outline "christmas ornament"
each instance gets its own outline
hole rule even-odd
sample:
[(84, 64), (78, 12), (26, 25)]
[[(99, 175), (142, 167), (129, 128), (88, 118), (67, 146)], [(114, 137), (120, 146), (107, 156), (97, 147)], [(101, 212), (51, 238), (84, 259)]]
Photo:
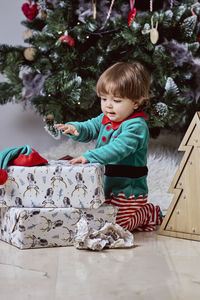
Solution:
[(134, 8), (135, 0), (130, 0), (130, 4), (131, 10), (129, 11), (128, 18), (128, 25), (131, 26), (133, 21), (134, 21), (134, 20), (136, 16), (136, 8)]
[(166, 92), (170, 93), (174, 95), (179, 95), (180, 93), (178, 87), (174, 81), (171, 77), (168, 77), (166, 82), (165, 87)]
[(47, 15), (46, 11), (41, 11), (41, 17), (44, 21), (46, 19)]
[(200, 36), (199, 34), (198, 38), (199, 44), (200, 42)]
[(24, 3), (22, 6), (22, 8), (21, 8), (24, 14), (30, 21), (34, 19), (38, 14), (39, 13), (37, 4), (35, 2), (32, 6), (32, 0), (29, 0), (29, 5), (28, 3)]
[[(146, 34), (150, 33), (150, 39), (152, 43), (152, 44), (156, 44), (159, 38), (159, 34), (157, 29), (158, 27), (158, 22), (157, 20), (156, 25), (154, 28), (153, 21), (153, 17), (154, 17), (152, 14), (151, 21), (151, 28), (149, 29), (145, 29), (145, 27), (142, 31), (142, 34)], [(153, 2), (154, 1), (150, 0), (150, 12), (154, 11), (153, 10)], [(145, 24), (146, 28), (148, 24)]]
[(45, 131), (49, 133), (48, 134), (52, 137), (57, 140), (60, 139), (61, 135), (61, 131), (57, 129), (54, 125), (55, 124), (54, 119), (54, 118), (53, 114), (50, 114), (46, 116), (43, 120), (45, 121), (46, 125), (44, 127)]
[(181, 30), (183, 31), (186, 38), (190, 38), (192, 35), (196, 26), (197, 19), (197, 15), (195, 14), (185, 19), (184, 20), (180, 26)]
[(169, 112), (168, 107), (165, 103), (161, 102), (158, 102), (155, 106), (156, 111), (159, 116), (161, 120), (167, 117), (167, 116)]
[(29, 29), (25, 30), (23, 33), (23, 37), (22, 35), (23, 39), (24, 40), (31, 38), (33, 36), (33, 32)]
[(55, 124), (56, 124), (54, 117), (54, 115), (53, 114), (49, 114), (45, 116), (44, 119), (43, 119), (46, 124), (44, 127), (45, 131), (47, 131), (49, 135), (53, 137), (55, 139), (60, 139), (61, 135), (60, 129), (59, 131), (54, 125)]
[(70, 47), (74, 47), (75, 43), (74, 38), (67, 34), (69, 33), (66, 31), (65, 31), (64, 35), (61, 36), (56, 43), (57, 46), (58, 44), (58, 46), (62, 43), (68, 44)]
[(143, 34), (147, 34), (150, 33), (150, 39), (152, 43), (152, 44), (156, 44), (159, 38), (159, 34), (157, 29), (158, 27), (158, 22), (157, 20), (156, 25), (154, 28), (153, 21), (153, 15), (151, 18), (151, 29), (144, 31), (143, 30)]
[(48, 114), (45, 118), (45, 120), (46, 124), (51, 125), (54, 123), (54, 115), (52, 114)]
[(32, 47), (28, 47), (30, 48), (26, 48), (24, 51), (24, 55), (25, 59), (27, 59), (29, 61), (33, 61), (36, 53), (36, 49)]

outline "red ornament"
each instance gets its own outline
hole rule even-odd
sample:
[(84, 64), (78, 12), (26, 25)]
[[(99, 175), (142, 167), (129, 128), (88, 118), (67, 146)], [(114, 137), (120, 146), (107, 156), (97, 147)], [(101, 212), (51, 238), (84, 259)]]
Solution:
[(74, 47), (75, 43), (75, 41), (71, 36), (67, 34), (68, 35), (64, 35), (59, 38), (59, 40), (63, 43), (65, 43), (72, 47)]
[(199, 44), (200, 42), (200, 36), (199, 34), (198, 38)]
[(129, 11), (128, 20), (128, 25), (131, 26), (134, 19), (135, 19), (136, 15), (136, 8), (133, 9)]
[(39, 13), (38, 8), (38, 6), (35, 2), (32, 6), (32, 0), (29, 0), (29, 5), (28, 3), (24, 3), (22, 6), (22, 10), (24, 14), (30, 21), (34, 19), (38, 14)]

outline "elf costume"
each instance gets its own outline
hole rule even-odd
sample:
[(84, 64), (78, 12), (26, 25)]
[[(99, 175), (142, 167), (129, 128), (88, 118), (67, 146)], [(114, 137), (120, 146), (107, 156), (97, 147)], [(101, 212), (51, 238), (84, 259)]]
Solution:
[(27, 145), (23, 145), (25, 146), (17, 147), (12, 147), (5, 149), (4, 150), (0, 152), (0, 185), (1, 185), (5, 184), (8, 178), (8, 174), (7, 174), (6, 170), (5, 170), (8, 164), (20, 166), (25, 166), (29, 167), (48, 163), (48, 161), (39, 155), (39, 153), (34, 150), (34, 149)]
[(105, 202), (118, 207), (117, 223), (126, 229), (131, 231), (135, 229), (150, 231), (155, 229), (157, 224), (161, 224), (162, 219), (159, 207), (147, 202), (147, 195), (148, 191), (147, 182), (147, 176), (148, 170), (146, 166), (147, 162), (147, 155), (149, 136), (149, 131), (145, 120), (146, 116), (143, 112), (135, 112), (122, 122), (113, 122), (107, 117), (103, 113), (97, 117), (84, 122), (68, 122), (77, 128), (79, 135), (77, 136), (66, 134), (76, 141), (83, 142), (88, 142), (97, 138), (96, 149), (89, 150), (82, 154), (90, 163), (99, 163), (105, 165), (105, 172), (104, 185), (106, 200)]

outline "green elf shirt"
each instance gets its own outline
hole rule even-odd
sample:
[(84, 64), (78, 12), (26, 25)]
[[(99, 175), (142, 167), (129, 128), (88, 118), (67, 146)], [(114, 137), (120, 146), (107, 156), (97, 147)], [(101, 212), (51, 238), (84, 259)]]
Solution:
[[(147, 163), (147, 155), (149, 136), (149, 131), (145, 120), (146, 116), (143, 112), (136, 112), (121, 122), (113, 122), (102, 113), (97, 117), (84, 122), (68, 122), (76, 127), (79, 133), (79, 136), (77, 136), (66, 134), (76, 141), (83, 142), (88, 142), (97, 139), (96, 147), (92, 150), (89, 150), (82, 154), (90, 163), (99, 163), (105, 165), (117, 165), (118, 171), (120, 170), (120, 166), (124, 168), (132, 166), (137, 167), (144, 167)], [(104, 175), (104, 187), (105, 195), (108, 199), (111, 192), (116, 196), (121, 192), (123, 192), (126, 198), (132, 195), (134, 195), (136, 199), (140, 194), (146, 195), (148, 191), (146, 175), (136, 178), (124, 177), (124, 173), (122, 177), (113, 177)]]

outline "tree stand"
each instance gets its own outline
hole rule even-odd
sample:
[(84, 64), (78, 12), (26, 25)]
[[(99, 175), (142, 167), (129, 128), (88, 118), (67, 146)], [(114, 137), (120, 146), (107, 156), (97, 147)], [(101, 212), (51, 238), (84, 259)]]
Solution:
[(159, 230), (159, 234), (168, 236), (200, 241), (200, 112), (197, 112), (194, 117), (179, 147), (178, 151), (186, 151), (169, 189), (169, 193), (175, 194), (167, 213)]

